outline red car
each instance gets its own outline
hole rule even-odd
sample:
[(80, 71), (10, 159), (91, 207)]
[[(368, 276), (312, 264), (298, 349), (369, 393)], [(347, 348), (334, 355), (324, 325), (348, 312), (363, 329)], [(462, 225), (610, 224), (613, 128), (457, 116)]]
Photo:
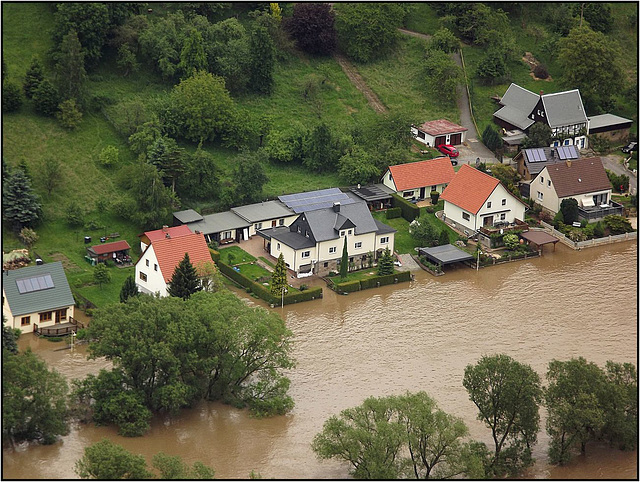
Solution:
[(460, 156), (458, 151), (454, 146), (450, 145), (443, 144), (436, 147), (442, 153), (449, 156), (450, 157), (456, 157)]

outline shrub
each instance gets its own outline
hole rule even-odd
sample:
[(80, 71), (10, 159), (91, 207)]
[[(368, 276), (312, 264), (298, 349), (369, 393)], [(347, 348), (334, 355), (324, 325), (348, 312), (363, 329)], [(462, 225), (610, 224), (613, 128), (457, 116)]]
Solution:
[(391, 219), (401, 217), (402, 213), (402, 209), (399, 207), (393, 207), (395, 208), (391, 208), (387, 209), (386, 213), (386, 217), (387, 219)]
[(504, 245), (510, 250), (515, 250), (518, 248), (519, 244), (519, 240), (517, 235), (513, 234), (505, 234), (503, 238)]
[(439, 192), (434, 190), (430, 192), (431, 201), (432, 205), (436, 205), (438, 202), (438, 201), (440, 194)]
[(14, 112), (18, 110), (21, 106), (23, 101), (20, 87), (12, 82), (8, 81), (4, 81), (2, 87), (2, 112)]
[(82, 114), (78, 108), (75, 99), (69, 99), (64, 101), (58, 105), (58, 110), (56, 113), (56, 117), (59, 121), (61, 125), (65, 128), (72, 130), (76, 128), (80, 122), (82, 118)]
[(106, 167), (110, 167), (117, 164), (119, 159), (119, 150), (114, 146), (107, 146), (101, 150), (99, 156), (99, 160), (102, 166)]
[(559, 226), (564, 224), (564, 219), (562, 211), (560, 211), (554, 216), (553, 221), (553, 225), (557, 228), (555, 229), (560, 229)]
[(618, 215), (609, 215), (604, 218), (604, 223), (609, 229), (612, 235), (623, 234), (627, 232), (632, 232), (633, 229), (629, 221), (625, 217)]
[(40, 114), (47, 116), (54, 116), (58, 109), (59, 101), (58, 93), (49, 80), (44, 79), (34, 91), (33, 94), (33, 98), (35, 110)]
[(338, 292), (346, 292), (348, 293), (358, 291), (361, 289), (359, 280), (354, 280), (356, 281), (349, 281), (342, 283), (338, 283), (334, 284), (335, 288)]
[(540, 64), (535, 67), (533, 71), (535, 76), (539, 79), (547, 79), (549, 76), (548, 70), (544, 64)]
[(396, 194), (392, 194), (392, 206), (401, 208), (402, 213), (402, 217), (406, 220), (410, 222), (419, 217), (420, 213), (420, 209), (415, 205), (409, 202), (400, 196)]
[(595, 237), (599, 238), (604, 236), (604, 227), (602, 221), (597, 221), (599, 222), (595, 223), (593, 233)]
[(578, 220), (578, 203), (576, 199), (572, 198), (567, 198), (562, 201), (560, 206), (560, 210), (558, 214), (562, 215), (561, 221), (567, 224), (571, 224)]

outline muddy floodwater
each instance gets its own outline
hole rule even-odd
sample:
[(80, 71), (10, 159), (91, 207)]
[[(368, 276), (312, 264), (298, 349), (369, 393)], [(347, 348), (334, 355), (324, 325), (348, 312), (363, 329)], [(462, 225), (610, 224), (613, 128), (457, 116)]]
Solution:
[[(637, 244), (629, 242), (576, 252), (558, 243), (555, 252), (547, 245), (543, 257), (481, 269), (477, 272), (466, 267), (450, 270), (438, 279), (420, 270), (412, 282), (339, 296), (325, 288), (325, 299), (277, 309), (295, 335), (296, 368), (289, 373), (295, 408), (289, 415), (265, 419), (253, 419), (248, 413), (217, 403), (203, 403), (172, 418), (155, 418), (150, 433), (140, 438), (121, 438), (112, 427), (76, 426), (59, 442), (51, 446), (25, 445), (3, 448), (2, 477), (34, 479), (77, 478), (72, 467), (87, 446), (106, 437), (149, 460), (158, 451), (181, 456), (190, 463), (200, 460), (214, 468), (218, 478), (248, 478), (252, 470), (267, 478), (323, 479), (348, 477), (349, 466), (343, 462), (317, 460), (309, 445), (327, 417), (361, 403), (365, 398), (423, 390), (430, 394), (446, 412), (462, 417), (470, 429), (470, 437), (490, 443), (490, 432), (476, 418), (477, 411), (461, 383), (465, 366), (476, 362), (483, 355), (505, 353), (533, 367), (543, 379), (549, 360), (582, 356), (603, 367), (607, 360), (637, 363)], [(536, 465), (526, 474), (526, 478), (637, 479), (637, 452), (622, 452), (597, 445), (588, 447), (586, 457), (576, 457), (568, 467), (559, 468), (547, 464), (548, 437), (543, 429), (547, 414), (541, 410), (541, 429), (535, 451)], [(86, 361), (86, 347), (56, 351), (61, 346), (26, 335), (20, 341), (20, 347), (32, 346), (47, 362), (71, 379), (110, 366), (103, 360)]]

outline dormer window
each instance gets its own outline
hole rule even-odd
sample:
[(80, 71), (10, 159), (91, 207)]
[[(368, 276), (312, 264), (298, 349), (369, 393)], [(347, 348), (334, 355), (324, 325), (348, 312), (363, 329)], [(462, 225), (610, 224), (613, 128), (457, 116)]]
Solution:
[(340, 231), (340, 236), (343, 237), (345, 236), (345, 231), (343, 230), (344, 231)]

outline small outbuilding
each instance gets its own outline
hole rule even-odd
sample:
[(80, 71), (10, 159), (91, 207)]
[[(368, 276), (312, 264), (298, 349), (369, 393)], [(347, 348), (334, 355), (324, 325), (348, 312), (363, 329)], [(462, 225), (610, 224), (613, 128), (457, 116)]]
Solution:
[(93, 266), (98, 262), (106, 262), (107, 260), (111, 260), (118, 264), (124, 264), (131, 263), (131, 258), (129, 254), (130, 246), (126, 240), (119, 241), (92, 246), (87, 249), (88, 256)]
[(474, 259), (472, 255), (461, 249), (451, 244), (448, 244), (430, 248), (419, 248), (418, 252), (420, 256), (424, 256), (433, 263), (438, 265), (441, 268), (446, 265), (462, 262), (469, 262)]
[(529, 231), (519, 234), (524, 239), (530, 244), (537, 246), (542, 255), (542, 249), (545, 244), (552, 243), (555, 251), (555, 246), (559, 239), (543, 231)]
[(419, 126), (411, 126), (411, 132), (416, 140), (428, 146), (435, 147), (445, 144), (450, 145), (459, 145), (464, 143), (467, 129), (448, 120), (444, 119), (440, 119), (426, 122)]

